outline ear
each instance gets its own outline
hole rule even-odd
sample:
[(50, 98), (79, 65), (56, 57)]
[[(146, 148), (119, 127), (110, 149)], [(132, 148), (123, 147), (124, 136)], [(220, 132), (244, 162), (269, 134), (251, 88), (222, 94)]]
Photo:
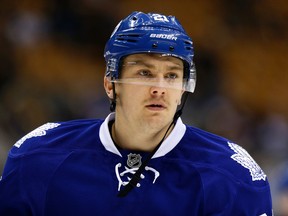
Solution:
[(113, 90), (112, 83), (110, 82), (108, 77), (104, 76), (104, 86), (106, 93), (110, 99), (113, 99)]

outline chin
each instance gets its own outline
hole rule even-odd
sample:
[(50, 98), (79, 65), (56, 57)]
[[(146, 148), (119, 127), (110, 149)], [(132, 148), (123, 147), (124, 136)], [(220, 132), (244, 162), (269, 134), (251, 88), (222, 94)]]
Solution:
[(170, 118), (168, 119), (166, 114), (165, 117), (162, 115), (154, 115), (150, 117), (145, 119), (145, 120), (142, 121), (145, 122), (146, 122), (148, 126), (152, 129), (156, 129), (160, 130), (170, 124), (172, 120), (172, 117), (170, 120)]

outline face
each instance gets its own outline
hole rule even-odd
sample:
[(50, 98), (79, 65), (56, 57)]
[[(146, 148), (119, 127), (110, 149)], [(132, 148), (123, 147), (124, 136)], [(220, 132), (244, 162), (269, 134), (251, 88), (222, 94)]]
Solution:
[[(183, 91), (179, 88), (172, 88), (178, 85), (182, 85), (184, 67), (181, 59), (169, 56), (163, 56), (156, 54), (135, 54), (129, 56), (124, 59), (123, 66), (121, 72), (121, 78), (119, 83), (115, 83), (116, 97), (116, 121), (121, 121), (125, 125), (129, 125), (143, 129), (147, 128), (159, 130), (162, 128), (168, 127), (172, 120), (178, 106), (181, 102), (181, 98)], [(112, 84), (105, 78), (105, 89), (111, 99), (112, 96)]]

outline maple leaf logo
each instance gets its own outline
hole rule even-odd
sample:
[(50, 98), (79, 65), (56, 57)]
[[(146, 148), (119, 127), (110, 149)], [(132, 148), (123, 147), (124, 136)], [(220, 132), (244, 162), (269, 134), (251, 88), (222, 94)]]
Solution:
[(234, 160), (250, 171), (250, 174), (252, 178), (252, 181), (261, 180), (266, 180), (266, 175), (260, 167), (245, 149), (238, 145), (234, 143), (228, 142), (229, 147), (236, 153), (231, 156), (231, 158)]

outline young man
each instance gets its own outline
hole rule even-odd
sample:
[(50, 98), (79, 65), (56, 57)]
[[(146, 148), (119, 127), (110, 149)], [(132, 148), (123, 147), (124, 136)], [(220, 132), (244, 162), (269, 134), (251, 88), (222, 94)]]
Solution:
[(34, 130), (18, 141), (10, 151), (0, 185), (0, 215), (47, 215), (55, 216), (72, 215), (180, 215), (226, 215), (269, 216), (273, 215), (269, 183), (265, 174), (257, 164), (243, 148), (226, 139), (183, 124), (180, 116), (188, 93), (194, 91), (195, 83), (195, 73), (192, 42), (175, 17), (149, 13), (134, 12), (119, 23), (106, 45), (104, 54), (107, 64), (107, 70), (104, 79), (104, 86), (111, 103), (112, 113), (104, 120), (77, 120), (66, 122), (48, 123)]

